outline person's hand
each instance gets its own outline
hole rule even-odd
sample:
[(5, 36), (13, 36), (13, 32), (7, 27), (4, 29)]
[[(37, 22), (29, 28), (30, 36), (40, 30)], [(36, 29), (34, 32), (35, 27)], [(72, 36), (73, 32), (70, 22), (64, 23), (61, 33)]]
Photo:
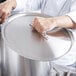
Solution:
[(37, 17), (33, 20), (32, 24), (33, 28), (35, 28), (38, 32), (42, 34), (49, 30), (50, 30), (57, 26), (55, 20), (56, 19), (50, 18), (45, 18), (41, 17)]
[(32, 24), (33, 28), (37, 30), (40, 34), (42, 34), (46, 33), (46, 31), (50, 30), (56, 27), (65, 28), (76, 28), (76, 23), (72, 21), (73, 20), (69, 17), (65, 15), (65, 16), (56, 17), (50, 18), (46, 18), (38, 17), (33, 20)]
[(5, 2), (1, 3), (0, 4), (0, 23), (1, 25), (4, 21), (5, 23), (5, 21), (10, 14), (13, 8), (14, 9), (16, 5), (16, 4), (15, 0), (6, 0)]

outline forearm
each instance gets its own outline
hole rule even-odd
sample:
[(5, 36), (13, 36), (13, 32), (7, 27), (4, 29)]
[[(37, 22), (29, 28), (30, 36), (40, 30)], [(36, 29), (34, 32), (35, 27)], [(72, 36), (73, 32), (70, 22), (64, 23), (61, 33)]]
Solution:
[(55, 17), (55, 19), (57, 27), (61, 27), (70, 28), (76, 28), (76, 23), (72, 21), (72, 19), (68, 16), (61, 16), (59, 17)]

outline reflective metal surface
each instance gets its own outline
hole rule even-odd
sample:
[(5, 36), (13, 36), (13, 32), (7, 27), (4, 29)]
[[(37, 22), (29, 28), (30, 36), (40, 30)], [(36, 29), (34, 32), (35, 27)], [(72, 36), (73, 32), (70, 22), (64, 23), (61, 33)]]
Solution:
[(49, 62), (45, 62), (32, 60), (22, 57), (15, 52), (11, 49), (3, 42), (4, 44), (4, 49), (1, 51), (3, 51), (2, 55), (3, 54), (2, 58), (3, 56), (2, 61), (2, 76), (49, 76), (50, 69)]
[[(60, 56), (65, 54), (65, 53), (69, 51), (67, 50), (61, 53), (61, 50), (60, 52), (59, 50), (60, 54), (57, 53), (58, 55), (55, 56), (52, 55), (55, 54), (56, 53), (49, 54), (48, 54), (48, 50), (50, 49), (46, 50), (43, 48), (47, 47), (47, 45), (49, 49), (48, 43), (46, 39), (45, 39), (39, 34), (35, 31), (32, 31), (32, 28), (28, 25), (24, 24), (32, 21), (28, 18), (28, 17), (30, 15), (32, 15), (31, 20), (34, 15), (35, 16), (42, 16), (39, 14), (28, 14), (29, 15), (28, 16), (26, 16), (27, 14), (19, 14), (20, 15), (16, 15), (12, 17), (6, 22), (4, 26), (2, 26), (2, 35), (3, 39), (1, 40), (2, 48), (2, 53), (1, 51), (2, 57), (2, 76), (48, 76), (52, 75), (50, 73), (50, 64), (49, 66), (50, 61), (42, 61), (43, 60), (50, 60), (52, 59), (48, 59), (48, 55), (50, 57), (50, 55), (51, 55), (54, 57), (52, 58), (60, 57)], [(66, 29), (61, 29), (58, 31), (53, 33), (49, 33), (49, 31), (47, 34), (52, 36), (52, 40), (53, 38), (57, 38), (57, 40), (61, 40), (62, 42), (62, 40), (66, 42), (67, 41), (69, 45), (67, 49), (70, 49), (72, 44), (72, 33), (67, 31)], [(43, 42), (45, 45), (46, 46), (42, 48), (42, 52), (41, 52), (39, 50), (37, 51), (36, 49), (38, 49), (39, 46), (43, 46)], [(35, 46), (34, 41), (38, 40), (38, 42), (36, 43), (38, 43), (37, 47)], [(29, 45), (28, 48), (30, 49), (29, 53), (26, 47), (28, 45)], [(32, 44), (31, 45), (28, 41), (32, 40)], [(29, 48), (32, 47), (33, 44), (34, 46), (34, 48)], [(55, 45), (57, 45), (56, 42), (55, 40)], [(48, 42), (49, 40), (49, 35), (48, 37)], [(33, 50), (31, 49), (34, 49), (34, 52), (32, 52)], [(37, 57), (33, 57), (33, 55), (35, 56)], [(28, 21), (25, 20), (29, 19)], [(61, 47), (60, 44), (59, 47)], [(38, 51), (40, 53), (38, 54)], [(47, 55), (47, 58), (44, 58), (46, 57)], [(45, 54), (44, 56), (42, 55)], [(26, 56), (29, 55), (31, 56)], [(41, 60), (41, 61), (37, 61), (40, 60)], [(27, 42), (26, 40), (27, 38)], [(30, 36), (32, 37), (29, 37)], [(39, 42), (40, 41), (42, 42)], [(18, 45), (20, 46), (17, 46)], [(29, 54), (30, 53), (32, 54)], [(22, 57), (23, 56), (25, 57)], [(31, 59), (28, 59), (29, 58)], [(35, 60), (32, 60), (33, 59)]]
[(35, 60), (52, 60), (58, 58), (62, 56), (69, 51), (72, 45), (72, 33), (71, 33), (65, 29), (59, 29), (58, 31), (49, 33), (48, 35), (48, 39), (46, 39), (37, 32), (35, 30), (34, 31), (30, 25), (35, 17), (38, 16), (43, 17), (47, 17), (49, 16), (39, 14), (31, 13), (29, 14), (20, 14), (10, 18), (3, 28), (2, 33), (3, 37), (5, 41), (8, 46), (9, 47), (15, 51), (22, 56), (26, 58), (32, 59)]

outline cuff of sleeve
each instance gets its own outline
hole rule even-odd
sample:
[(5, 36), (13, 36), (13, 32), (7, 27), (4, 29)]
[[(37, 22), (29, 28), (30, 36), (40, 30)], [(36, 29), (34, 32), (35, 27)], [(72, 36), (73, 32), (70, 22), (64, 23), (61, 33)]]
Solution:
[(25, 7), (25, 6), (27, 2), (26, 1), (28, 0), (16, 0), (17, 4), (16, 8), (12, 11), (24, 11)]
[(69, 16), (72, 20), (73, 21), (76, 23), (76, 11), (72, 12), (65, 15)]

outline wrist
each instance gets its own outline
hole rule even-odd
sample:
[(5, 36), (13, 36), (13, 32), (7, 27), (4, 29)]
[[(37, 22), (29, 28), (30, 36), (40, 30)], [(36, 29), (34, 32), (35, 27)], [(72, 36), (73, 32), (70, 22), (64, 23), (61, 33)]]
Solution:
[[(54, 18), (50, 18), (50, 21), (54, 27), (59, 27), (58, 24), (57, 18), (53, 17)], [(51, 24), (50, 25), (51, 27)]]

